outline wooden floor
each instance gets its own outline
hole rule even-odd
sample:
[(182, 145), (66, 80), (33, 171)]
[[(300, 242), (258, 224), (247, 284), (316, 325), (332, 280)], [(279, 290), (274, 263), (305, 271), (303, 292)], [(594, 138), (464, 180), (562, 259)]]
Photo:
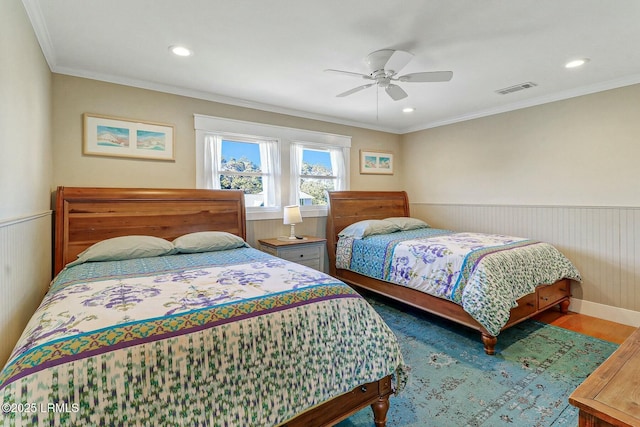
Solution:
[(570, 312), (564, 315), (558, 311), (554, 310), (548, 310), (536, 316), (535, 319), (550, 324), (604, 340), (620, 344), (636, 330), (634, 326), (629, 326), (609, 321), (586, 315)]

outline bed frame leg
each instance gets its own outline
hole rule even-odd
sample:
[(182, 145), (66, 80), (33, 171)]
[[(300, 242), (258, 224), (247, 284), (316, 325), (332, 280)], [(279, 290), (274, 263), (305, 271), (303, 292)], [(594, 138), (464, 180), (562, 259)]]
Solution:
[(570, 301), (568, 300), (566, 300), (559, 303), (561, 313), (566, 314), (568, 313), (569, 309)]
[(497, 343), (497, 337), (484, 333), (482, 333), (482, 340), (484, 347), (485, 353), (489, 355), (494, 355), (495, 353), (495, 347)]
[(380, 396), (378, 400), (370, 405), (372, 409), (374, 414), (374, 421), (376, 427), (385, 427), (387, 419), (387, 413), (390, 405), (389, 400), (389, 394), (384, 396)]

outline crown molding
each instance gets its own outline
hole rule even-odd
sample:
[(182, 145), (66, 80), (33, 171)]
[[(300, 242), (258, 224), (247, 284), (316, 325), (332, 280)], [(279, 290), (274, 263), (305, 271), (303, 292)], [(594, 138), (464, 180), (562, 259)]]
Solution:
[(43, 15), (38, 2), (35, 0), (22, 0), (23, 5), (33, 28), (34, 32), (50, 70), (53, 70), (56, 64), (55, 52), (53, 46)]
[(382, 127), (345, 119), (333, 116), (325, 115), (287, 108), (243, 99), (224, 96), (213, 93), (195, 90), (169, 85), (105, 74), (54, 66), (51, 70), (56, 73), (106, 82), (182, 96), (246, 108), (292, 116), (296, 117), (373, 130), (397, 134), (401, 131), (398, 129)]
[(453, 117), (449, 119), (401, 129), (398, 133), (405, 134), (448, 125), (498, 114), (509, 112), (577, 97), (619, 88), (640, 83), (640, 74), (636, 74), (617, 79), (615, 79), (560, 92), (498, 107), (472, 112), (468, 114)]
[(628, 86), (640, 83), (640, 74), (634, 75), (586, 86), (489, 109), (480, 110), (443, 120), (405, 128), (392, 128), (373, 125), (332, 116), (291, 109), (274, 105), (262, 103), (168, 85), (77, 70), (53, 66), (52, 71), (57, 73), (96, 80), (194, 98), (230, 105), (302, 118), (367, 129), (401, 135), (419, 131), (509, 112), (531, 107)]

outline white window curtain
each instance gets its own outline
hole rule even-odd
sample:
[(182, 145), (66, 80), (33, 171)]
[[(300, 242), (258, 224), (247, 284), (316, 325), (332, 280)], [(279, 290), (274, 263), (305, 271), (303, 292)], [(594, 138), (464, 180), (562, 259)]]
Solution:
[(303, 158), (303, 152), (305, 148), (312, 149), (321, 149), (329, 151), (333, 174), (336, 176), (334, 190), (349, 190), (349, 177), (347, 171), (347, 164), (350, 147), (342, 147), (330, 146), (323, 144), (303, 143), (293, 142), (291, 145), (291, 182), (290, 191), (292, 204), (298, 204), (300, 199), (300, 181)]
[[(265, 173), (263, 181), (265, 192), (265, 205), (273, 206), (247, 206), (247, 219), (282, 219), (281, 205), (299, 203), (299, 186), (303, 147), (327, 150), (331, 152), (332, 169), (337, 176), (335, 189), (349, 190), (349, 177), (351, 137), (349, 136), (244, 121), (219, 117), (194, 114), (194, 127), (196, 131), (196, 188), (220, 188), (220, 170), (222, 147), (222, 138), (233, 137), (244, 139), (248, 137), (253, 141), (261, 144), (261, 156), (269, 156), (261, 161)], [(321, 216), (326, 213), (326, 207), (305, 206), (306, 215)], [(283, 154), (294, 153), (282, 165), (279, 157)], [(286, 202), (281, 197), (286, 197)]]
[(291, 178), (290, 181), (290, 203), (296, 205), (300, 203), (300, 173), (302, 168), (302, 164), (304, 145), (296, 143), (292, 143), (290, 147), (292, 162), (291, 160), (292, 165), (290, 173)]
[(333, 147), (329, 149), (332, 167), (332, 168), (337, 177), (335, 186), (335, 190), (349, 190), (349, 177), (347, 170), (346, 162), (348, 158), (349, 148)]
[(204, 152), (202, 169), (203, 171), (203, 180), (204, 188), (211, 189), (220, 189), (220, 176), (219, 171), (221, 159), (222, 139), (218, 136), (212, 136), (210, 135), (205, 137), (204, 144)]
[[(280, 199), (280, 193), (278, 184), (281, 178), (279, 159), (279, 142), (276, 140), (252, 140), (258, 143), (260, 152), (264, 201), (264, 207), (278, 207), (278, 202)], [(203, 188), (212, 189), (221, 189), (220, 176), (220, 172), (222, 156), (222, 136), (216, 135), (205, 135), (203, 147), (205, 153), (202, 157), (203, 183)], [(250, 140), (245, 137), (244, 140)]]
[(276, 207), (280, 198), (279, 184), (281, 177), (279, 159), (279, 144), (277, 140), (269, 140), (259, 142), (263, 176), (263, 189), (265, 200), (265, 206), (270, 207)]

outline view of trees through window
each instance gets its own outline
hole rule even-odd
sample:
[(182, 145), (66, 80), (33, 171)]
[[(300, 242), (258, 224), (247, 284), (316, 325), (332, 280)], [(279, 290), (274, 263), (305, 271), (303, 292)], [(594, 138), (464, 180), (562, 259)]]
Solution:
[(245, 194), (245, 199), (247, 206), (264, 206), (263, 181), (263, 171), (260, 156), (260, 148), (259, 143), (232, 141), (223, 140), (221, 150), (220, 181), (220, 187), (223, 189), (235, 189), (242, 190)]
[[(263, 191), (263, 169), (261, 164), (259, 143), (231, 141), (223, 140), (220, 173), (220, 183), (222, 189), (239, 189), (244, 191), (247, 199), (247, 206), (261, 206), (263, 201), (260, 195)], [(326, 150), (319, 150), (303, 149), (302, 164), (300, 172), (300, 205), (327, 205), (326, 190), (334, 190), (336, 178), (332, 172), (330, 153)]]
[(327, 205), (327, 200), (326, 191), (334, 189), (335, 177), (331, 165), (331, 160), (329, 152), (325, 150), (317, 150), (303, 149), (302, 164), (300, 174), (300, 196), (299, 205)]
[(220, 174), (221, 189), (242, 189), (247, 194), (258, 194), (263, 190), (260, 166), (255, 164), (254, 162), (245, 157), (238, 158), (222, 159), (222, 166), (221, 171), (226, 172), (233, 172), (229, 174)]

